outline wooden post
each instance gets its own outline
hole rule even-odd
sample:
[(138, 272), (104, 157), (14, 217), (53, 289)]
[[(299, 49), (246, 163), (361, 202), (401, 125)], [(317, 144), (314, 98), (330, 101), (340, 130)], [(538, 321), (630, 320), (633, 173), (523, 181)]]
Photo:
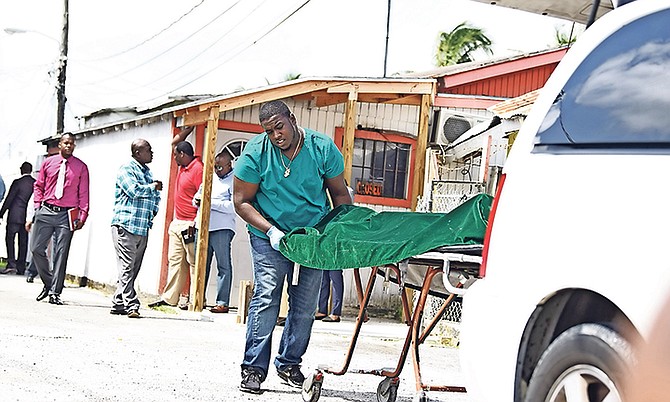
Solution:
[(354, 183), (351, 182), (352, 178), (352, 167), (353, 157), (354, 141), (356, 122), (356, 113), (358, 92), (355, 90), (350, 92), (346, 105), (345, 111), (343, 147), (342, 147), (344, 162), (344, 169), (343, 176), (349, 186), (354, 187)]
[(292, 285), (286, 282), (283, 287), (282, 294), (280, 302), (280, 307), (278, 317), (278, 319), (286, 319), (288, 314), (289, 307), (288, 300), (288, 287)]
[(412, 211), (416, 211), (418, 197), (423, 195), (425, 176), (425, 170), (426, 150), (428, 142), (428, 120), (430, 108), (431, 95), (427, 94), (422, 95), (419, 113), (419, 123), (417, 139), (417, 144), (415, 164), (411, 196), (412, 194), (411, 207)]
[(204, 159), (202, 189), (202, 194), (200, 208), (200, 218), (198, 234), (196, 242), (195, 281), (196, 281), (195, 294), (191, 306), (192, 310), (198, 312), (202, 311), (205, 291), (205, 279), (209, 229), (211, 202), (211, 194), (214, 160), (216, 149), (219, 115), (219, 106), (214, 106), (209, 111), (209, 116), (207, 122), (203, 155)]
[(238, 300), (238, 305), (237, 318), (236, 320), (238, 324), (245, 324), (247, 320), (248, 314), (248, 310), (252, 295), (253, 290), (253, 286), (251, 281), (247, 280), (240, 281)]
[[(430, 107), (431, 95), (425, 94), (422, 95), (419, 113), (419, 123), (417, 139), (417, 147), (416, 152), (415, 167), (412, 186), (412, 195), (411, 210), (416, 211), (419, 196), (423, 196), (425, 177), (425, 165), (428, 140), (428, 122)], [(413, 310), (414, 291), (409, 288), (405, 288), (410, 310)], [(407, 321), (411, 317), (405, 317)]]

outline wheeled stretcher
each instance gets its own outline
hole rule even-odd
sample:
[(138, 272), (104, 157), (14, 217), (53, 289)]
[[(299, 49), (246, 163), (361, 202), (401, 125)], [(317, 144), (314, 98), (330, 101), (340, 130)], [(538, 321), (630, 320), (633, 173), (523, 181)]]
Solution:
[[(364, 291), (361, 285), (360, 269), (353, 270), (361, 304), (349, 348), (342, 367), (338, 369), (325, 366), (321, 366), (306, 378), (302, 391), (303, 401), (314, 402), (318, 400), (325, 374), (342, 375), (349, 373), (370, 374), (384, 377), (377, 387), (377, 401), (392, 402), (396, 400), (399, 378), (408, 356), (411, 351), (418, 401), (427, 401), (426, 391), (467, 392), (463, 386), (425, 384), (422, 379), (420, 361), (420, 347), (436, 326), (443, 314), (451, 304), (456, 296), (464, 293), (467, 286), (476, 278), (481, 260), (481, 245), (466, 248), (445, 246), (397, 263), (372, 268)], [(418, 291), (417, 301), (411, 312), (407, 292), (401, 292), (403, 315), (406, 319), (408, 331), (395, 368), (348, 370), (367, 313), (367, 309), (373, 289), (379, 276), (398, 284), (401, 289), (407, 287)], [(423, 316), (428, 294), (443, 298), (439, 309), (430, 323), (423, 327)]]
[[(313, 228), (300, 229), (289, 233), (280, 245), (280, 251), (297, 264), (322, 269), (334, 269), (353, 268), (360, 306), (349, 348), (343, 365), (339, 370), (322, 365), (305, 379), (302, 391), (303, 401), (314, 402), (319, 399), (325, 374), (340, 375), (347, 373), (371, 374), (384, 377), (377, 387), (377, 400), (383, 402), (392, 402), (396, 400), (400, 374), (411, 351), (418, 401), (427, 401), (426, 391), (467, 392), (462, 386), (424, 384), (422, 380), (419, 348), (428, 337), (456, 296), (464, 294), (465, 290), (479, 275), (483, 239), (491, 200), (489, 196), (479, 195), (448, 214), (396, 213), (377, 213), (366, 208), (347, 206), (343, 209), (336, 209)], [(409, 288), (418, 291), (417, 300), (412, 310), (406, 292), (400, 291), (403, 312), (408, 328), (406, 337), (396, 365), (394, 369), (364, 369), (350, 370), (349, 366), (367, 314), (367, 310), (376, 281), (380, 276), (399, 285), (400, 289)], [(423, 320), (424, 310), (429, 294), (443, 299), (435, 317), (424, 327)], [(372, 267), (367, 284), (363, 290), (360, 270), (364, 267)]]

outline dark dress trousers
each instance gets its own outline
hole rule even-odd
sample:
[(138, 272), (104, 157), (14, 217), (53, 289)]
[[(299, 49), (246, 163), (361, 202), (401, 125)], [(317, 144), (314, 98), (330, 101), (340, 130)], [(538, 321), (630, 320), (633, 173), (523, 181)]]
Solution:
[[(28, 234), (25, 229), (26, 215), (29, 200), (33, 192), (33, 184), (36, 180), (29, 175), (24, 175), (12, 183), (0, 211), (0, 217), (4, 216), (5, 212), (8, 211), (5, 240), (6, 240), (7, 253), (8, 259), (6, 267), (16, 269), (18, 274), (23, 274), (25, 269), (28, 240)], [(15, 252), (15, 239), (18, 235), (18, 258)]]

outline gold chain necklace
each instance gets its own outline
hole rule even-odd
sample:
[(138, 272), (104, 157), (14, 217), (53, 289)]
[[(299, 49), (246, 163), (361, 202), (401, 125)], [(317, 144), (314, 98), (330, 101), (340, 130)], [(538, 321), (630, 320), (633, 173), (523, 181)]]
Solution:
[(284, 168), (285, 168), (284, 173), (284, 177), (287, 178), (290, 174), (291, 172), (290, 167), (292, 163), (295, 158), (300, 147), (303, 139), (304, 138), (299, 128), (298, 130), (297, 129), (298, 133), (299, 133), (300, 137), (299, 141), (294, 151), (294, 153), (292, 157), (289, 161), (288, 165), (285, 164), (283, 158), (284, 157), (283, 153), (280, 148), (280, 160)]

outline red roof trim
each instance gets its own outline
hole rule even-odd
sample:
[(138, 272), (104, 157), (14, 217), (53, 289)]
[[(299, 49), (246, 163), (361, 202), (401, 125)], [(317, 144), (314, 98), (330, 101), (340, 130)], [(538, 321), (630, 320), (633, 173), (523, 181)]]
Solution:
[(486, 109), (500, 103), (501, 99), (492, 99), (488, 98), (486, 99), (470, 97), (465, 98), (463, 97), (452, 97), (440, 95), (435, 97), (434, 106), (437, 107), (466, 108), (477, 109)]
[(481, 67), (476, 69), (453, 74), (440, 77), (439, 79), (443, 84), (443, 88), (450, 88), (469, 83), (530, 69), (539, 66), (557, 63), (563, 58), (568, 49), (562, 48), (553, 52), (536, 55)]

